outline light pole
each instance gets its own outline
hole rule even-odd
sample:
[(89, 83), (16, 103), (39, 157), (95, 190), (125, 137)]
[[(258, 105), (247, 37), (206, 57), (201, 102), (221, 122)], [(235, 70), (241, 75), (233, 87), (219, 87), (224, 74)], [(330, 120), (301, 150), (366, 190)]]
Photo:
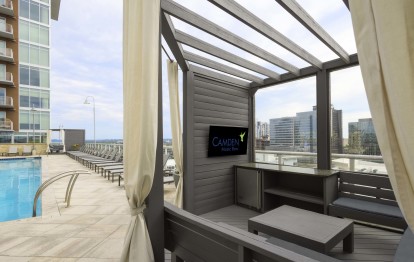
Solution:
[(95, 133), (96, 135), (95, 131), (96, 133), (95, 129), (96, 131), (95, 126), (96, 122), (94, 121), (96, 120), (95, 117), (95, 100), (93, 96), (87, 96), (84, 102), (84, 104), (90, 104), (90, 101), (89, 103), (88, 98), (92, 98), (93, 106), (93, 113), (94, 129), (94, 145), (96, 149), (96, 138)]

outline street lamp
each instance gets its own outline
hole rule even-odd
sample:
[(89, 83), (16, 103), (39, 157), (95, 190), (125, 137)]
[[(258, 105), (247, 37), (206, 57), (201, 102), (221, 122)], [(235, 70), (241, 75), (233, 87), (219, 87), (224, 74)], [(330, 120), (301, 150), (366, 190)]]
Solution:
[(96, 142), (95, 129), (96, 131), (95, 126), (95, 122), (96, 124), (95, 119), (96, 121), (95, 116), (95, 100), (93, 96), (87, 96), (84, 102), (84, 104), (90, 104), (90, 101), (89, 103), (88, 98), (92, 98), (93, 106), (93, 111), (94, 127), (94, 143), (96, 149)]

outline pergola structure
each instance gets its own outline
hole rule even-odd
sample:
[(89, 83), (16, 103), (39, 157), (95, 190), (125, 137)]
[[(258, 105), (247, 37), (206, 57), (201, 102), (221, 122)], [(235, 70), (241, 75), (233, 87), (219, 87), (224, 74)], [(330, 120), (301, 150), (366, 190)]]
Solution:
[[(244, 126), (254, 131), (255, 119), (255, 104), (254, 95), (259, 89), (309, 77), (316, 76), (317, 134), (317, 169), (329, 170), (331, 166), (331, 119), (330, 72), (359, 65), (358, 54), (349, 54), (313, 19), (311, 15), (294, 0), (274, 0), (320, 41), (330, 49), (338, 58), (324, 62), (310, 53), (305, 49), (282, 34), (248, 10), (233, 0), (207, 0), (212, 4), (285, 49), (311, 66), (300, 68), (248, 41), (234, 33), (194, 12), (172, 0), (161, 0), (160, 22), (161, 26), (161, 33), (183, 72), (183, 109), (184, 187), (184, 210), (198, 215), (230, 205), (234, 203), (234, 181), (233, 166), (238, 163), (247, 162), (254, 162), (254, 136), (250, 135), (247, 155), (213, 159), (207, 157), (207, 147), (208, 129), (210, 125), (221, 125)], [(158, 132), (156, 156), (156, 168), (151, 191), (146, 201), (147, 205), (146, 219), (156, 261), (162, 261), (164, 257), (164, 232), (163, 223), (164, 215), (162, 169), (162, 114), (161, 100), (162, 83), (159, 80)], [(262, 59), (282, 70), (275, 71), (220, 48), (194, 36), (174, 28), (171, 16), (252, 55)], [(185, 50), (183, 44), (256, 73), (252, 74)], [(348, 1), (344, 0), (344, 8), (348, 8)], [(159, 78), (161, 80), (161, 70), (158, 70)]]
[[(316, 76), (317, 107), (317, 152), (319, 169), (330, 169), (331, 163), (330, 130), (331, 112), (329, 72), (358, 65), (358, 59), (357, 54), (349, 54), (313, 19), (311, 15), (294, 0), (276, 0), (276, 2), (288, 12), (318, 39), (337, 55), (337, 59), (325, 62), (311, 54), (299, 45), (282, 34), (248, 10), (233, 0), (207, 0), (227, 13), (311, 65), (300, 68), (257, 46), (232, 32), (194, 12), (172, 0), (161, 0), (161, 22), (162, 34), (170, 49), (183, 72), (184, 94), (184, 155), (184, 209), (193, 213), (199, 214), (225, 206), (233, 197), (227, 193), (225, 198), (217, 198), (225, 190), (229, 190), (230, 194), (234, 194), (234, 185), (220, 186), (210, 189), (212, 193), (208, 197), (218, 204), (207, 203), (208, 208), (200, 208), (208, 199), (194, 200), (202, 198), (197, 192), (199, 168), (193, 161), (204, 162), (214, 171), (213, 165), (218, 165), (206, 158), (206, 152), (202, 157), (192, 153), (200, 150), (195, 147), (205, 143), (199, 140), (207, 140), (208, 128), (205, 121), (198, 119), (195, 93), (194, 89), (202, 89), (207, 85), (207, 90), (213, 90), (212, 85), (222, 86), (227, 85), (225, 93), (243, 97), (244, 101), (248, 107), (246, 111), (234, 107), (234, 113), (243, 114), (242, 120), (233, 124), (244, 126), (247, 122), (250, 130), (254, 130), (254, 94), (259, 89), (308, 77)], [(253, 55), (258, 57), (286, 71), (285, 73), (278, 73), (206, 42), (196, 37), (175, 29), (172, 21), (171, 16), (176, 18)], [(216, 57), (265, 76), (265, 79), (184, 50), (182, 44), (189, 46)], [(249, 138), (249, 155), (241, 161), (254, 161), (254, 138), (252, 134)], [(220, 115), (204, 115), (213, 124), (222, 124)], [(226, 163), (219, 163), (222, 169), (231, 168), (234, 163), (241, 160), (240, 158)], [(222, 176), (222, 180), (225, 184), (232, 175), (227, 170)], [(218, 99), (213, 94), (212, 99)], [(224, 121), (233, 123), (230, 119)], [(218, 89), (211, 92), (216, 93)]]

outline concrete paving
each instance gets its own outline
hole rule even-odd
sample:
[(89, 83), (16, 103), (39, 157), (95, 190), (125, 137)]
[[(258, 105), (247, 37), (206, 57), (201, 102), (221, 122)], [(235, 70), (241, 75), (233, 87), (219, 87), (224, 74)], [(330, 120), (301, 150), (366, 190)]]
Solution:
[[(80, 175), (75, 185), (72, 195), (71, 206), (67, 208), (64, 202), (65, 193), (69, 178), (58, 181), (47, 188), (44, 192), (42, 200), (42, 217), (25, 219), (0, 223), (0, 261), (119, 261), (122, 249), (124, 238), (130, 219), (129, 208), (123, 187), (118, 187), (118, 182), (112, 183), (93, 171), (91, 175)], [(65, 155), (51, 155), (42, 157), (42, 177), (43, 181), (56, 174), (70, 170), (83, 169), (88, 170), (84, 166)], [(171, 202), (174, 197), (175, 188), (173, 183), (164, 186), (165, 200)]]

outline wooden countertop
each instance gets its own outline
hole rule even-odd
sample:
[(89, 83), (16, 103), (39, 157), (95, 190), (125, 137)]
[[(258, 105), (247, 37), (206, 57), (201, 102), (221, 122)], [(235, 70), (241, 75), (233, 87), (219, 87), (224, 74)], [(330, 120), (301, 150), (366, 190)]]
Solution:
[(326, 177), (337, 174), (340, 171), (332, 170), (325, 170), (309, 168), (286, 166), (270, 164), (260, 163), (245, 163), (247, 164), (243, 164), (235, 165), (235, 167), (238, 167), (259, 170), (270, 171), (274, 171), (288, 173), (294, 173), (303, 175), (314, 176)]

